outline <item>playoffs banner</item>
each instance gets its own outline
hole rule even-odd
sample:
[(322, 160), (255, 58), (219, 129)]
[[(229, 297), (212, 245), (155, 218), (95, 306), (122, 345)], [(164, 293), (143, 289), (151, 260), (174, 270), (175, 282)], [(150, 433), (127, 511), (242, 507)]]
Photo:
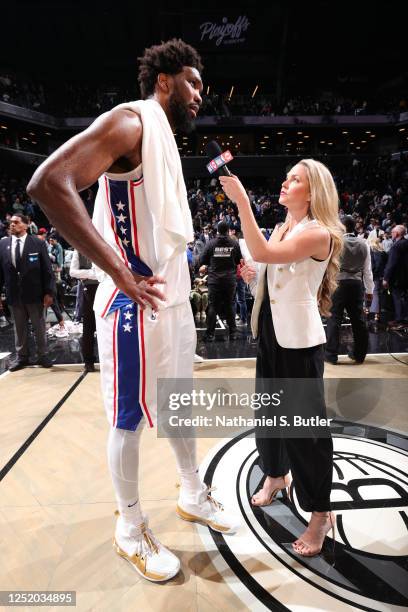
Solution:
[(215, 14), (201, 13), (186, 16), (184, 24), (184, 38), (199, 49), (212, 50), (216, 50), (229, 47), (242, 49), (251, 45), (255, 32), (255, 27), (251, 17), (244, 10), (239, 14)]

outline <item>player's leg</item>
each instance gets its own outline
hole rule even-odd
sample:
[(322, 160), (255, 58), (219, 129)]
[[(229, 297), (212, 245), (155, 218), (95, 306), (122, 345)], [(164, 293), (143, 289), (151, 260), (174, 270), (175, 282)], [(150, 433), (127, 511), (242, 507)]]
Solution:
[[(178, 515), (185, 520), (203, 523), (211, 526), (215, 530), (226, 533), (236, 531), (237, 520), (218, 502), (210, 495), (210, 491), (206, 484), (202, 482), (199, 473), (197, 459), (195, 431), (193, 427), (183, 429), (183, 436), (176, 435), (169, 430), (168, 439), (174, 453), (181, 484), (177, 510)], [(171, 360), (169, 361), (167, 377), (172, 378), (176, 381), (180, 379), (193, 379), (193, 362), (196, 344), (196, 334), (193, 318), (188, 303), (169, 310), (166, 323), (167, 337), (171, 343)]]
[(138, 488), (139, 456), (140, 437), (147, 420), (141, 405), (143, 382), (143, 368), (144, 356), (139, 349), (140, 330), (137, 307), (133, 306), (113, 312), (104, 319), (96, 317), (100, 363), (102, 392), (107, 416), (111, 427), (108, 439), (108, 462), (118, 507), (118, 518), (115, 531), (114, 546), (117, 553), (131, 564), (134, 569), (144, 577), (152, 581), (168, 580), (179, 571), (180, 563), (177, 557), (161, 544), (154, 536), (148, 526), (146, 516), (142, 514)]

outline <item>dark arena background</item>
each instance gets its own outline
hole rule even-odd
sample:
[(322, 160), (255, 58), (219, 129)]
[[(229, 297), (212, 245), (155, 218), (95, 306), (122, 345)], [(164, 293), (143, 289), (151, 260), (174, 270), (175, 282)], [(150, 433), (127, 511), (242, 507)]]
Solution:
[[(15, 323), (1, 275), (0, 344), (0, 606), (57, 607), (53, 593), (71, 592), (77, 610), (205, 612), (215, 610), (403, 611), (408, 603), (407, 529), (408, 525), (408, 453), (406, 408), (408, 351), (408, 259), (398, 261), (400, 285), (382, 283), (397, 227), (408, 228), (408, 73), (406, 35), (408, 16), (403, 2), (234, 2), (94, 2), (13, 0), (2, 5), (0, 33), (0, 242), (9, 239), (12, 215), (29, 215), (29, 233), (45, 238), (56, 281), (56, 308), (46, 311), (47, 358), (52, 367), (42, 367), (35, 357), (35, 333), (29, 327), (29, 366), (9, 371), (16, 357)], [(331, 171), (338, 189), (340, 221), (350, 214), (355, 220), (355, 235), (368, 244), (375, 288), (373, 303), (363, 303), (362, 323), (368, 331), (368, 351), (362, 363), (355, 359), (353, 344), (358, 329), (346, 308), (341, 321), (338, 356), (326, 359), (324, 376), (334, 444), (332, 506), (337, 517), (336, 546), (329, 536), (320, 556), (306, 558), (295, 555), (290, 544), (308, 521), (295, 496), (281, 492), (270, 506), (254, 507), (249, 500), (264, 482), (252, 430), (237, 430), (219, 440), (205, 435), (197, 438), (200, 474), (239, 518), (241, 525), (235, 535), (223, 535), (206, 526), (179, 521), (175, 513), (177, 475), (169, 444), (148, 430), (141, 441), (140, 498), (155, 534), (181, 559), (181, 571), (164, 585), (147, 582), (111, 550), (116, 504), (106, 464), (107, 423), (103, 407), (96, 337), (91, 369), (82, 352), (81, 282), (69, 275), (73, 249), (25, 189), (36, 168), (62, 144), (88, 127), (98, 116), (121, 103), (139, 99), (138, 59), (147, 47), (177, 37), (197, 48), (204, 64), (202, 102), (192, 133), (175, 132), (196, 238), (187, 248), (191, 282), (190, 302), (197, 332), (194, 378), (222, 380), (228, 387), (236, 379), (253, 381), (258, 342), (252, 337), (250, 321), (254, 298), (242, 278), (233, 301), (237, 332), (232, 335), (221, 308), (213, 336), (207, 333), (207, 303), (200, 258), (207, 240), (216, 236), (219, 221), (226, 221), (231, 238), (243, 238), (238, 210), (208, 171), (207, 143), (214, 140), (234, 157), (228, 167), (245, 185), (257, 223), (267, 239), (287, 213), (277, 200), (287, 172), (302, 158), (321, 160)], [(98, 183), (80, 193), (87, 211), (92, 217)]]

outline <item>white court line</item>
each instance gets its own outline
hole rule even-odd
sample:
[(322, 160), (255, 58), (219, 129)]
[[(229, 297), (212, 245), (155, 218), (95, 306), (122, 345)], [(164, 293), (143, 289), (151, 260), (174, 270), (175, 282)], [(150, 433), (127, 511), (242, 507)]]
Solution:
[[(226, 363), (233, 362), (252, 361), (256, 361), (256, 357), (230, 358), (221, 358), (207, 359), (203, 357), (204, 361), (200, 364), (207, 363), (209, 364), (214, 363)], [(84, 367), (84, 362), (80, 363), (63, 363), (53, 364), (53, 368), (71, 368)], [(387, 356), (391, 356), (390, 353), (375, 353), (371, 354), (367, 354), (366, 357)], [(393, 353), (391, 354), (397, 357), (408, 356), (408, 353)], [(95, 362), (95, 368), (100, 366), (99, 362)], [(347, 357), (347, 354), (342, 354), (337, 357)], [(0, 375), (0, 378), (9, 372), (7, 371)], [(200, 365), (199, 363), (194, 365)]]
[[(205, 363), (223, 363), (241, 361), (255, 361), (256, 357), (229, 358), (211, 358), (207, 359), (203, 357)], [(84, 366), (84, 363), (78, 362), (80, 363), (72, 363), (62, 364), (64, 363), (53, 364), (53, 367), (58, 367), (62, 368)], [(367, 354), (366, 357), (386, 356), (390, 356), (390, 353), (375, 353), (371, 354)], [(392, 355), (400, 357), (401, 356), (408, 356), (408, 351), (403, 353), (392, 353)], [(347, 354), (341, 354), (337, 357), (347, 357)], [(100, 366), (99, 362), (97, 362), (93, 365)]]
[[(218, 358), (210, 359), (203, 358), (205, 363), (217, 363), (237, 361), (255, 361), (257, 357), (244, 357), (242, 358)], [(408, 356), (408, 352), (399, 353), (397, 352), (390, 353), (379, 353), (367, 354), (366, 357), (390, 356), (393, 355), (399, 357), (404, 356)], [(338, 357), (348, 357), (348, 354), (339, 354)]]

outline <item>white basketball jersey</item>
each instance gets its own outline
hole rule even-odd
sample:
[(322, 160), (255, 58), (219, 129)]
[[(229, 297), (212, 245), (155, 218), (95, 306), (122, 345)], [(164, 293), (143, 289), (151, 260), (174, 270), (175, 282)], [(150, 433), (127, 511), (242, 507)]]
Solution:
[[(191, 285), (186, 250), (175, 252), (172, 258), (159, 265), (155, 255), (153, 241), (154, 222), (145, 193), (142, 169), (142, 163), (131, 172), (120, 174), (106, 173), (100, 177), (98, 191), (95, 202), (93, 222), (98, 231), (126, 265), (135, 272), (145, 276), (158, 275), (165, 277), (166, 285), (157, 285), (167, 297), (166, 302), (159, 302), (159, 310), (188, 302)], [(121, 295), (110, 277), (103, 272), (97, 270), (100, 283), (95, 300), (94, 309), (97, 315), (104, 317), (122, 303)]]

